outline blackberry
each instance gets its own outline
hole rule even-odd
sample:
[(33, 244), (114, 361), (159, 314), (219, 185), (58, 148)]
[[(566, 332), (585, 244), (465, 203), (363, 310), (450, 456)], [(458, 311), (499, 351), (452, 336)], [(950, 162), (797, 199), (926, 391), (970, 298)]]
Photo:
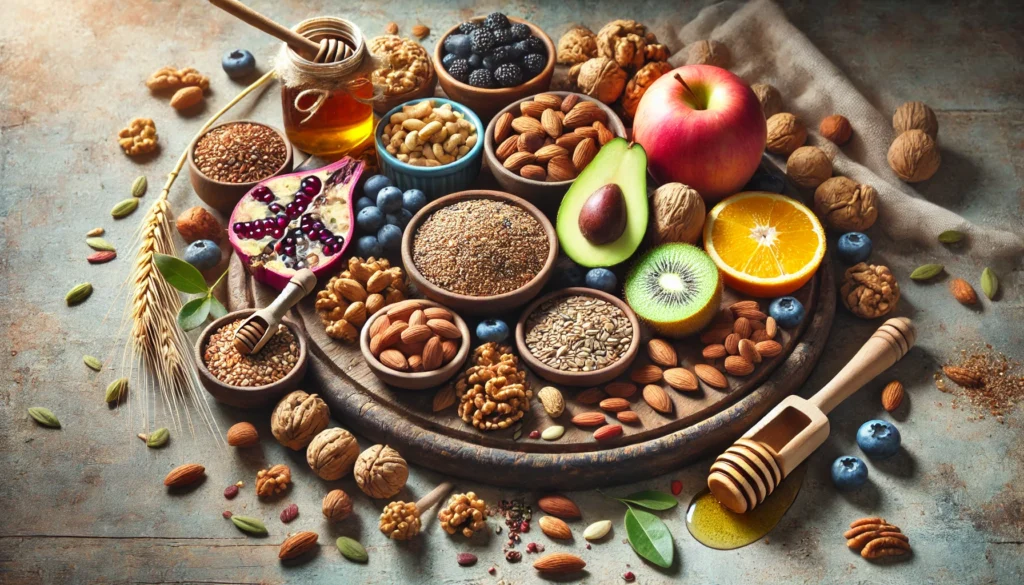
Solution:
[(472, 51), (481, 54), (489, 52), (495, 45), (495, 41), (491, 31), (484, 29), (477, 29), (470, 34)]
[(517, 65), (509, 63), (501, 64), (495, 71), (494, 76), (495, 80), (503, 87), (512, 87), (522, 84), (522, 69)]
[(475, 70), (481, 68), (483, 65), (483, 58), (478, 54), (474, 53), (467, 59), (471, 69)]
[(442, 63), (445, 69), (447, 70), (451, 63), (453, 61), (459, 57), (453, 53), (449, 53), (444, 55), (442, 59)]
[(525, 24), (521, 23), (515, 23), (510, 26), (510, 31), (514, 39), (518, 40), (522, 40), (527, 38), (531, 36), (531, 31), (529, 27)]
[(449, 35), (445, 40), (443, 44), (444, 48), (447, 52), (455, 54), (460, 57), (466, 58), (472, 53), (472, 45), (470, 37), (464, 34)]
[(468, 61), (464, 59), (459, 58), (452, 61), (450, 65), (447, 68), (448, 73), (457, 80), (464, 83), (468, 78), (470, 70)]
[(519, 43), (517, 43), (506, 46), (508, 59), (510, 61), (519, 61), (527, 54), (523, 47), (519, 46)]
[(491, 31), (497, 45), (502, 46), (511, 44), (515, 40), (510, 30), (511, 29), (497, 29)]
[(522, 66), (528, 76), (531, 77), (538, 75), (543, 71), (547, 64), (547, 59), (542, 55), (534, 53), (525, 56), (522, 60)]
[(461, 34), (465, 34), (469, 35), (474, 31), (480, 28), (480, 25), (472, 22), (464, 22), (459, 25), (458, 29)]
[(511, 54), (512, 50), (511, 47), (505, 46), (499, 46), (492, 49), (491, 55), (498, 64), (507, 62), (511, 60)]
[(484, 26), (488, 29), (493, 30), (509, 28), (510, 27), (510, 23), (507, 17), (503, 13), (495, 12), (487, 16), (484, 22)]
[(546, 54), (546, 48), (543, 42), (537, 37), (532, 36), (520, 42), (524, 43), (528, 53), (533, 53)]
[(496, 84), (492, 72), (484, 68), (479, 68), (470, 73), (468, 81), (469, 85), (480, 88), (495, 88)]

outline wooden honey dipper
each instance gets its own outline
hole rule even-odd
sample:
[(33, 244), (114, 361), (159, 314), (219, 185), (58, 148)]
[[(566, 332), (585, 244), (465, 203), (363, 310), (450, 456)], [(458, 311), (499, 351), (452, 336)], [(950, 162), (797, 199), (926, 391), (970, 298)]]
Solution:
[(787, 397), (715, 460), (708, 478), (708, 488), (720, 503), (733, 512), (742, 514), (762, 503), (775, 489), (781, 481), (827, 439), (830, 427), (827, 414), (853, 393), (902, 358), (914, 344), (916, 335), (914, 327), (909, 319), (900, 317), (887, 320), (833, 379), (809, 399), (793, 395)]
[(316, 63), (331, 63), (343, 60), (353, 55), (354, 48), (343, 40), (332, 38), (323, 39), (318, 43), (280, 24), (257, 12), (236, 0), (209, 0), (210, 3), (252, 26), (283, 41), (303, 57)]
[(255, 312), (243, 321), (235, 331), (233, 346), (242, 356), (260, 352), (263, 347), (273, 336), (285, 313), (315, 288), (317, 279), (312, 271), (308, 269), (302, 269), (295, 274), (276, 299), (268, 306)]

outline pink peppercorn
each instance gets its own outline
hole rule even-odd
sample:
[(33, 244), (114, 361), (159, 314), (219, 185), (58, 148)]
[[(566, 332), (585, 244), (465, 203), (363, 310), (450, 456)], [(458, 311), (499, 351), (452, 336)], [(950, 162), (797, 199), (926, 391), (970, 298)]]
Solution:
[(239, 489), (236, 485), (232, 485), (227, 487), (224, 491), (224, 497), (227, 499), (232, 499), (236, 497), (239, 493)]
[(539, 438), (541, 434), (539, 430), (534, 430), (530, 432), (529, 437), (529, 438), (534, 439), (535, 439)]
[(492, 575), (496, 574), (496, 567), (492, 566), (492, 567), (488, 569), (488, 573)]
[(634, 573), (630, 571), (625, 572), (623, 576), (624, 581), (629, 582), (634, 582), (636, 577)]
[(280, 520), (284, 523), (288, 523), (294, 520), (299, 515), (299, 510), (297, 504), (291, 504), (283, 510), (280, 515)]
[(682, 482), (678, 480), (673, 480), (671, 483), (671, 491), (673, 495), (679, 495), (682, 490)]
[(522, 521), (519, 528), (519, 532), (524, 533), (529, 532), (530, 526), (529, 521)]
[(529, 542), (526, 547), (526, 551), (529, 553), (536, 553), (537, 551), (537, 544), (534, 542)]
[(225, 510), (222, 514), (222, 516), (226, 519), (230, 519), (233, 515), (231, 511), (227, 510)]

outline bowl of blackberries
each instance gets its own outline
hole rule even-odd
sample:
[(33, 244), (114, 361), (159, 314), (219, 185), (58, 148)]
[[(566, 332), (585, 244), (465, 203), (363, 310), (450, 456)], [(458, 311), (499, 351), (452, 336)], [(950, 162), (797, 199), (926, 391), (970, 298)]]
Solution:
[(456, 26), (445, 33), (435, 47), (434, 63), (439, 82), (448, 97), (469, 107), (486, 123), (493, 115), (510, 103), (527, 96), (546, 91), (550, 85), (555, 63), (555, 50), (551, 39), (538, 27), (526, 21), (496, 12), (484, 17), (477, 17)]

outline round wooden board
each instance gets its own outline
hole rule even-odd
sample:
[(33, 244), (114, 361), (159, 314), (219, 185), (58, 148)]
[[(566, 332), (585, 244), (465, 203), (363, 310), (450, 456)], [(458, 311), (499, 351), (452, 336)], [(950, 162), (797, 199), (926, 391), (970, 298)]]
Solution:
[[(644, 403), (639, 391), (630, 398), (631, 406), (640, 416), (640, 425), (623, 425), (624, 435), (611, 441), (595, 442), (591, 430), (577, 428), (568, 421), (578, 412), (598, 410), (597, 406), (583, 406), (572, 399), (580, 389), (560, 387), (566, 399), (565, 413), (553, 422), (536, 399), (522, 422), (518, 440), (514, 438), (517, 427), (485, 434), (459, 419), (454, 406), (435, 414), (431, 409), (435, 389), (411, 392), (386, 386), (369, 371), (356, 344), (344, 344), (328, 338), (313, 308), (313, 294), (292, 311), (309, 336), (310, 362), (304, 389), (321, 395), (342, 424), (376, 442), (391, 444), (410, 462), (450, 475), (502, 486), (537, 489), (571, 489), (590, 488), (659, 475), (732, 442), (786, 396), (796, 391), (806, 380), (823, 351), (835, 312), (835, 287), (829, 255), (812, 280), (794, 295), (804, 303), (808, 316), (795, 331), (780, 330), (776, 337), (785, 347), (778, 357), (764, 360), (752, 375), (740, 379), (729, 376), (730, 388), (720, 391), (703, 385), (697, 392), (681, 393), (663, 385), (675, 405), (673, 415), (661, 415)], [(276, 292), (253, 281), (233, 256), (228, 283), (230, 310), (269, 304)], [(674, 343), (684, 366), (703, 363), (700, 341), (693, 338)], [(542, 429), (558, 423), (567, 429), (562, 439), (552, 442), (529, 438), (530, 431)], [(533, 392), (548, 384), (530, 373)], [(723, 306), (742, 298), (727, 289)], [(643, 349), (634, 365), (650, 363)], [(642, 340), (652, 337), (645, 329)], [(505, 315), (514, 324), (516, 315)], [(610, 412), (607, 421), (617, 422)]]

